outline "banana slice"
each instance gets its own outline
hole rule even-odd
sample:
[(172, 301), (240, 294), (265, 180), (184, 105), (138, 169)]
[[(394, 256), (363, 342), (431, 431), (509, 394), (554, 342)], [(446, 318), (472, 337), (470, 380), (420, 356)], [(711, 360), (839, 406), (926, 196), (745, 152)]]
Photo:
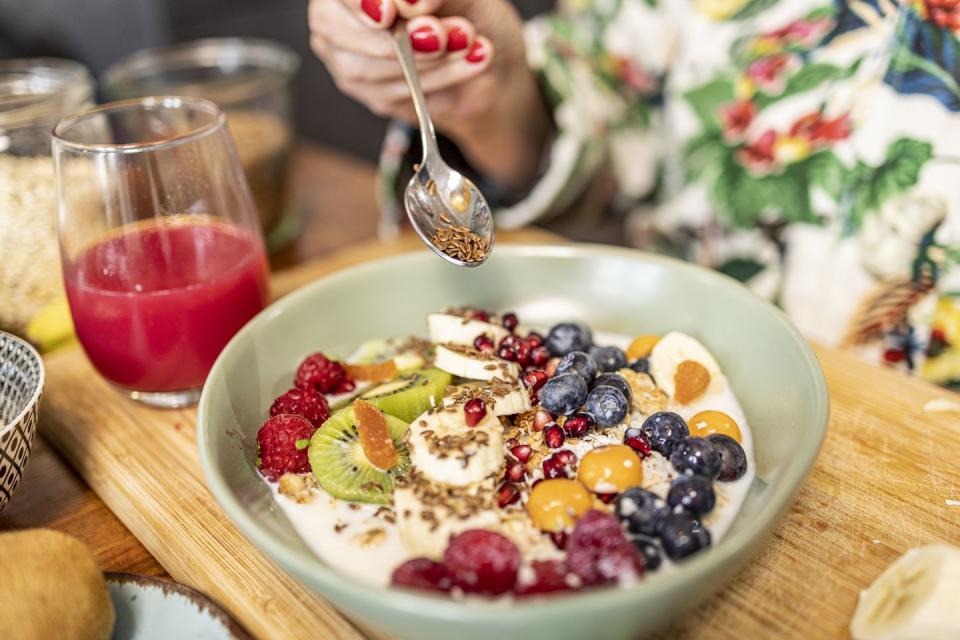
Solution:
[(481, 528), (495, 530), (500, 526), (492, 482), (465, 488), (454, 489), (439, 486), (414, 473), (406, 486), (396, 488), (393, 495), (398, 531), (401, 540), (411, 555), (441, 559), (451, 536), (469, 529)]
[(503, 440), (503, 426), (490, 410), (474, 427), (467, 427), (463, 406), (450, 406), (427, 411), (411, 423), (407, 439), (412, 464), (425, 479), (452, 487), (462, 487), (478, 483), (498, 472), (504, 463)]
[(481, 399), (495, 416), (507, 416), (514, 415), (528, 411), (532, 406), (529, 393), (520, 382), (515, 380), (508, 382), (495, 378), (488, 383), (471, 383), (462, 385), (452, 390), (443, 400), (444, 406), (464, 405), (468, 400), (475, 398)]
[(458, 377), (476, 380), (491, 380), (495, 378), (514, 380), (519, 377), (520, 369), (517, 363), (502, 360), (489, 353), (482, 352), (471, 347), (450, 343), (436, 345), (433, 365)]
[(944, 640), (960, 638), (960, 548), (942, 544), (911, 549), (892, 564), (862, 593), (849, 629), (854, 640)]
[(466, 319), (455, 315), (443, 313), (430, 313), (427, 318), (431, 342), (436, 343), (448, 343), (473, 346), (474, 340), (479, 336), (485, 334), (492, 338), (496, 345), (510, 333), (501, 326), (483, 321)]
[(710, 383), (703, 395), (708, 395), (722, 390), (726, 383), (719, 364), (707, 348), (695, 338), (680, 332), (671, 332), (662, 337), (655, 346), (649, 357), (649, 370), (657, 385), (672, 399), (675, 395), (675, 376), (680, 362), (693, 361), (703, 366), (710, 375)]

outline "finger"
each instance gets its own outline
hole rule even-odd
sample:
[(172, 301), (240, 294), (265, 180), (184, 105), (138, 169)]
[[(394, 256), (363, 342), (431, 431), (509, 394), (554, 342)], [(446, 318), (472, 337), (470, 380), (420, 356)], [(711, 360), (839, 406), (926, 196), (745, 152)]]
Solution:
[(447, 38), (447, 43), (446, 50), (450, 53), (469, 50), (476, 38), (476, 29), (470, 21), (461, 17), (450, 17), (440, 19), (441, 27), (445, 30)]
[[(472, 78), (480, 75), (489, 68), (493, 57), (492, 46), (487, 39), (481, 36), (476, 41), (473, 48), (482, 43), (484, 54), (471, 61), (469, 56), (457, 59), (448, 58), (441, 64), (420, 74), (421, 87), (428, 99), (434, 95), (466, 82)], [(370, 83), (365, 87), (355, 87), (359, 91), (369, 97), (370, 101), (392, 105), (410, 101), (409, 89), (405, 83), (397, 80), (380, 83)]]
[(398, 14), (402, 17), (407, 19), (428, 14), (434, 14), (442, 5), (444, 0), (392, 0), (395, 6)]
[[(380, 82), (403, 79), (401, 67), (395, 59), (386, 59), (374, 58), (330, 45), (318, 37), (322, 41), (314, 45), (314, 49), (323, 60), (332, 74), (344, 80), (366, 82)], [(418, 72), (423, 73), (444, 63), (444, 58), (417, 60)]]
[(350, 50), (360, 54), (378, 58), (395, 59), (391, 35), (386, 31), (370, 29), (371, 22), (360, 15), (358, 0), (312, 0), (308, 18), (311, 35), (322, 37), (330, 47)]
[(447, 33), (437, 18), (432, 16), (420, 16), (407, 21), (407, 31), (409, 32), (411, 45), (415, 53), (421, 58), (435, 58), (443, 55), (447, 45)]
[(365, 25), (377, 29), (386, 29), (392, 26), (397, 18), (396, 6), (392, 0), (339, 0), (342, 6), (346, 8)]

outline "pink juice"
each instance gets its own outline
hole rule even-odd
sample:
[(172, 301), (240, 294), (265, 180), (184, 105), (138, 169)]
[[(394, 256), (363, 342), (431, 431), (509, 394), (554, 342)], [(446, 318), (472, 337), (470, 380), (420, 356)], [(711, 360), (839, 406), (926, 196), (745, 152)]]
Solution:
[(201, 387), (214, 361), (231, 337), (268, 302), (267, 264), (260, 240), (246, 231), (217, 222), (184, 223), (182, 217), (176, 222), (147, 226), (106, 239), (83, 252), (77, 259), (65, 266), (65, 283), (77, 335), (89, 359), (103, 376), (119, 386), (143, 392), (182, 391)]

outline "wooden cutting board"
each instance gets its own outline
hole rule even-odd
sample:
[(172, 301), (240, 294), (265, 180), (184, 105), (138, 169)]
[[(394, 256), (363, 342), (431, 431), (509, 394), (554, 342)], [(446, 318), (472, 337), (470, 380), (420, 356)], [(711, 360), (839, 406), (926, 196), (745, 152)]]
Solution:
[[(719, 593), (661, 635), (665, 638), (796, 638), (845, 637), (858, 592), (907, 548), (940, 540), (960, 546), (960, 413), (926, 413), (923, 406), (934, 398), (958, 399), (942, 390), (831, 349), (818, 348), (831, 393), (832, 413), (829, 433), (815, 469), (785, 521), (759, 556)], [(40, 432), (68, 459), (103, 500), (176, 580), (201, 590), (219, 602), (255, 635), (265, 638), (340, 638), (385, 637), (364, 628), (362, 620), (350, 621), (288, 577), (260, 553), (228, 522), (204, 485), (195, 444), (195, 410), (153, 411), (118, 395), (94, 372), (80, 350), (71, 348), (46, 358), (47, 382)], [(362, 261), (417, 248), (417, 240), (406, 238), (392, 245), (366, 244), (278, 275), (273, 279), (273, 295), (280, 296), (323, 275)], [(531, 242), (551, 239), (545, 233), (523, 232), (506, 239)]]

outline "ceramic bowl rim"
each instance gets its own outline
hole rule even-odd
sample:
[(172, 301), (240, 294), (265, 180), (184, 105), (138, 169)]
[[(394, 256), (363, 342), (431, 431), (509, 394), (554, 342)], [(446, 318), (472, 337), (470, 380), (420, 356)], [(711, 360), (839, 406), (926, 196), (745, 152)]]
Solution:
[(197, 441), (202, 467), (209, 489), (225, 513), (244, 536), (289, 574), (311, 577), (313, 583), (307, 587), (322, 596), (328, 593), (362, 602), (380, 601), (382, 606), (427, 618), (481, 621), (492, 613), (519, 621), (574, 607), (583, 608), (626, 606), (648, 593), (683, 589), (699, 577), (720, 571), (731, 560), (756, 548), (790, 505), (813, 466), (826, 436), (829, 412), (829, 397), (823, 371), (811, 347), (782, 311), (758, 297), (733, 278), (677, 259), (631, 249), (584, 243), (567, 245), (536, 245), (514, 244), (497, 247), (497, 254), (511, 258), (534, 257), (583, 258), (610, 256), (655, 263), (665, 268), (684, 271), (695, 278), (724, 289), (771, 314), (797, 348), (813, 380), (815, 392), (812, 425), (806, 425), (797, 448), (800, 453), (788, 461), (749, 525), (727, 535), (717, 547), (685, 562), (682, 570), (658, 577), (654, 583), (641, 582), (633, 587), (599, 589), (567, 595), (516, 601), (505, 607), (502, 601), (485, 601), (481, 599), (455, 600), (440, 596), (364, 584), (330, 567), (309, 550), (298, 550), (280, 540), (247, 511), (219, 472), (212, 438), (208, 432), (212, 380), (222, 375), (228, 355), (274, 315), (340, 280), (381, 272), (403, 263), (427, 259), (436, 260), (435, 256), (419, 251), (407, 252), (355, 265), (324, 276), (280, 298), (255, 317), (236, 334), (215, 362), (202, 393), (198, 408)]
[(28, 342), (8, 332), (0, 331), (0, 338), (18, 343), (23, 347), (25, 347), (27, 352), (38, 365), (39, 374), (36, 385), (32, 392), (29, 400), (24, 406), (22, 410), (7, 424), (0, 426), (0, 438), (17, 425), (22, 423), (28, 414), (35, 409), (38, 404), (45, 385), (45, 368), (42, 358), (35, 348)]

